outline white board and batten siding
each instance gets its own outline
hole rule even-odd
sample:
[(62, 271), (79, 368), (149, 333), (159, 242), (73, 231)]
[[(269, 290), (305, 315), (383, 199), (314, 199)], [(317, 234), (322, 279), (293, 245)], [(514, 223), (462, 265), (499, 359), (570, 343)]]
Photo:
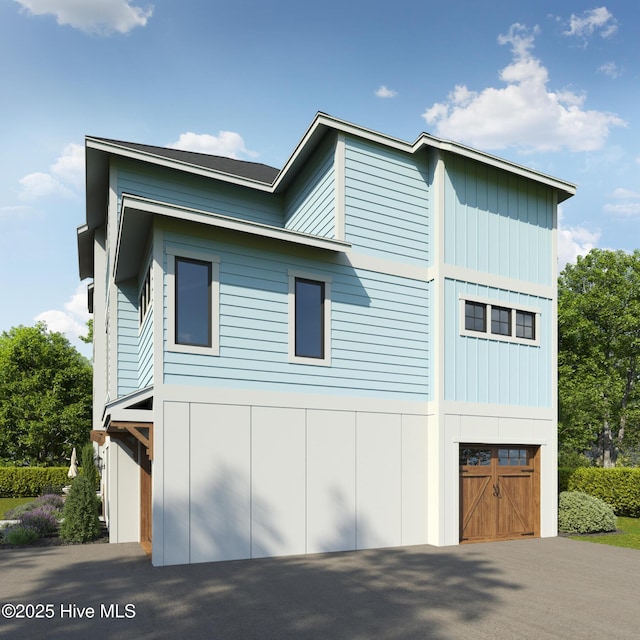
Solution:
[(153, 489), (164, 507), (154, 526), (154, 564), (177, 564), (382, 547), (426, 543), (427, 528), (427, 416), (251, 405), (251, 393), (246, 406), (191, 402), (164, 402), (162, 459), (156, 460)]

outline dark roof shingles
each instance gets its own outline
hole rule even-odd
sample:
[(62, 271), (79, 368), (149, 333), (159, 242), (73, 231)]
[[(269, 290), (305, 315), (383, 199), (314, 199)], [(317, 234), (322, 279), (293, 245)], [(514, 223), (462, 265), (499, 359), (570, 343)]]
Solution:
[(264, 164), (234, 159), (232, 158), (150, 145), (122, 141), (103, 138), (97, 138), (102, 141), (115, 144), (119, 146), (174, 160), (240, 177), (246, 178), (268, 184), (272, 184), (281, 170)]

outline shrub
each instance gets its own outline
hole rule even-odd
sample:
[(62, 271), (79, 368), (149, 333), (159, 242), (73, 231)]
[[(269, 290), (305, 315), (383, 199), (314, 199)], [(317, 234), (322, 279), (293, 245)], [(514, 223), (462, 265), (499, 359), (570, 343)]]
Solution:
[(98, 515), (99, 501), (96, 497), (92, 483), (85, 475), (79, 475), (72, 483), (63, 511), (63, 520), (60, 526), (60, 536), (65, 540), (72, 542), (87, 542), (97, 538), (100, 532), (100, 523)]
[(67, 473), (69, 467), (0, 467), (0, 497), (28, 497), (42, 495), (44, 488), (50, 493), (59, 493), (68, 481)]
[(52, 507), (55, 511), (62, 512), (64, 506), (64, 502), (63, 498), (59, 495), (55, 494), (46, 494), (39, 497), (35, 500), (35, 504), (39, 506), (48, 506)]
[(25, 545), (37, 540), (39, 536), (37, 531), (30, 527), (20, 525), (16, 525), (4, 530), (4, 537), (7, 543), (14, 545)]
[(58, 519), (56, 515), (57, 511), (53, 507), (47, 506), (39, 506), (39, 507), (21, 514), (19, 518), (19, 523), (24, 527), (35, 529), (39, 536), (46, 536), (55, 533), (58, 528)]
[(582, 492), (562, 492), (559, 497), (558, 528), (560, 532), (571, 533), (589, 533), (615, 531), (617, 520), (612, 507), (599, 499)]
[(636, 518), (640, 518), (640, 468), (581, 468), (575, 470), (569, 479), (567, 487), (569, 491), (580, 491), (600, 499), (612, 506), (617, 515)]
[(97, 468), (95, 464), (94, 455), (94, 449), (93, 444), (90, 442), (83, 446), (81, 453), (81, 462), (80, 475), (86, 476), (92, 484), (94, 492), (97, 490), (99, 483), (99, 477)]

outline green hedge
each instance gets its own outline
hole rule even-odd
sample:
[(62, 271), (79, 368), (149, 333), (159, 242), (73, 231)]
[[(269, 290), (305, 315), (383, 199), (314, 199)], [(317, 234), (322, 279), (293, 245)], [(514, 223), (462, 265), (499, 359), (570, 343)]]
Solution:
[(51, 491), (60, 492), (63, 487), (70, 483), (68, 476), (68, 467), (0, 467), (0, 497), (28, 497), (39, 496), (45, 491)]
[(583, 492), (600, 499), (612, 506), (617, 515), (636, 518), (640, 518), (640, 468), (591, 468), (579, 468), (573, 471), (568, 479), (568, 490)]

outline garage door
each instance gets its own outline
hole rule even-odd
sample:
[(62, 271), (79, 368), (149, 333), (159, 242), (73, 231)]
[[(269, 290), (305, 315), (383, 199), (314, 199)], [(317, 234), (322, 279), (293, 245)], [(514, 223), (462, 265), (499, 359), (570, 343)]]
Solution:
[(513, 446), (466, 445), (460, 445), (460, 542), (471, 542), (539, 536), (539, 447)]

